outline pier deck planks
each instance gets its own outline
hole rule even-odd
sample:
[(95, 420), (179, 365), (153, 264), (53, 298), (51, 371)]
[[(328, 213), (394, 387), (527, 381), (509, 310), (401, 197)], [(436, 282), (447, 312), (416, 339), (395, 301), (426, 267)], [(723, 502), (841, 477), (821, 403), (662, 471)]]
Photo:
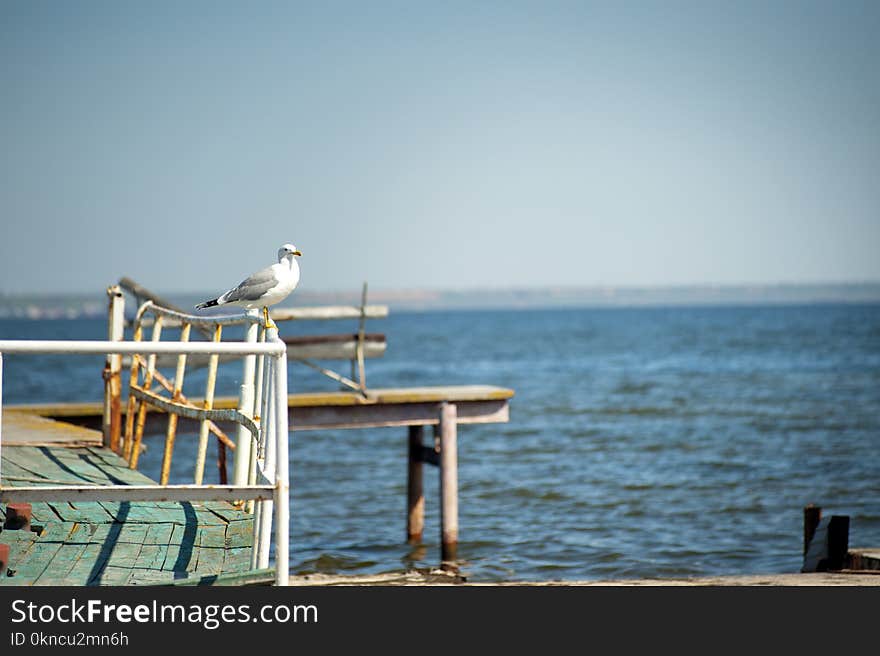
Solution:
[[(0, 543), (10, 544), (9, 574), (0, 578), (0, 585), (54, 585), (58, 586), (135, 585), (167, 583), (186, 578), (245, 572), (249, 569), (253, 525), (252, 516), (222, 502), (136, 502), (126, 503), (98, 502), (52, 502), (33, 504), (32, 530), (0, 530)], [(22, 434), (12, 447), (6, 440), (6, 425), (4, 421), (4, 447), (2, 451), (2, 483), (9, 486), (101, 484), (156, 484), (151, 479), (127, 466), (124, 460), (111, 451), (99, 446), (70, 446), (74, 440), (62, 440), (54, 445), (39, 436), (34, 441), (40, 446), (25, 446)], [(0, 503), (0, 520), (5, 519), (5, 507)], [(77, 436), (82, 429), (71, 427)]]
[[(438, 406), (444, 402), (457, 404), (457, 424), (500, 423), (507, 422), (509, 418), (509, 402), (515, 392), (507, 388), (484, 385), (367, 389), (366, 396), (349, 391), (296, 393), (288, 395), (289, 419), (291, 430), (298, 431), (420, 425), (436, 425), (438, 421)], [(4, 422), (7, 415), (27, 415), (70, 422), (91, 428), (100, 428), (103, 405), (98, 403), (17, 404), (4, 411)], [(163, 434), (167, 425), (167, 415), (161, 410), (151, 409), (146, 419), (146, 433)], [(237, 407), (237, 397), (216, 397), (213, 403), (214, 409), (233, 409)], [(180, 417), (177, 429), (182, 432), (198, 430), (198, 422)], [(201, 407), (202, 399), (192, 397), (189, 401)], [(231, 429), (233, 425), (228, 422), (217, 422), (224, 428)]]

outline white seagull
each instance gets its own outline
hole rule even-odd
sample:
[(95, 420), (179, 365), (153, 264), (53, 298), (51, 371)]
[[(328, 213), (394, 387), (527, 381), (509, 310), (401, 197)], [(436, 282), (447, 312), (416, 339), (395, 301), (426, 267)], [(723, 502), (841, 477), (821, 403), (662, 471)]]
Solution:
[(295, 257), (303, 255), (293, 244), (287, 243), (278, 250), (278, 262), (251, 275), (236, 286), (218, 297), (198, 304), (194, 307), (200, 309), (225, 305), (236, 305), (249, 310), (262, 307), (267, 326), (271, 325), (268, 314), (268, 306), (273, 305), (285, 299), (296, 287), (300, 279), (300, 269)]

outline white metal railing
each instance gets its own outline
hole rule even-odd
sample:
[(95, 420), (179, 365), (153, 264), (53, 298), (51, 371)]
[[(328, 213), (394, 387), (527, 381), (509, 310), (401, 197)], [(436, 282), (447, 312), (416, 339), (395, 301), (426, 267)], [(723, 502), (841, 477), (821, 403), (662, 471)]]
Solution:
[[(207, 500), (256, 501), (252, 566), (260, 568), (268, 567), (273, 515), (274, 529), (276, 585), (287, 585), (289, 572), (289, 489), (287, 349), (274, 326), (267, 329), (265, 342), (158, 342), (35, 340), (0, 340), (0, 502), (33, 501), (202, 501)], [(2, 482), (2, 396), (4, 354), (102, 354), (112, 356), (173, 354), (180, 355), (207, 354), (211, 355), (230, 354), (245, 356), (263, 356), (261, 398), (262, 413), (256, 424), (259, 430), (256, 448), (249, 459), (253, 466), (246, 477), (237, 477), (232, 485), (220, 485), (86, 486), (5, 487)]]

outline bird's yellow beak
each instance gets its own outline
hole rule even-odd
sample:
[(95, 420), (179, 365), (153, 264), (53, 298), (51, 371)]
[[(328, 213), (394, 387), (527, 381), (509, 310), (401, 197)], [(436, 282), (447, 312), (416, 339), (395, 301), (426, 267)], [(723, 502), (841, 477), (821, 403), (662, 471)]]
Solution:
[(293, 250), (292, 254), (298, 256), (302, 256), (302, 253), (298, 250), (294, 251)]

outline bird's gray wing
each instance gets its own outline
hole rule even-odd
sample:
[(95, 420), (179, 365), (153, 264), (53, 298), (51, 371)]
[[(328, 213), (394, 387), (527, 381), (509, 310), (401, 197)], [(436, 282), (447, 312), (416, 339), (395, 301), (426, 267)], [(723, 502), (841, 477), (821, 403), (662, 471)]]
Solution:
[(264, 294), (278, 284), (277, 280), (271, 266), (251, 275), (218, 299), (223, 303), (230, 303), (240, 301), (256, 301)]

